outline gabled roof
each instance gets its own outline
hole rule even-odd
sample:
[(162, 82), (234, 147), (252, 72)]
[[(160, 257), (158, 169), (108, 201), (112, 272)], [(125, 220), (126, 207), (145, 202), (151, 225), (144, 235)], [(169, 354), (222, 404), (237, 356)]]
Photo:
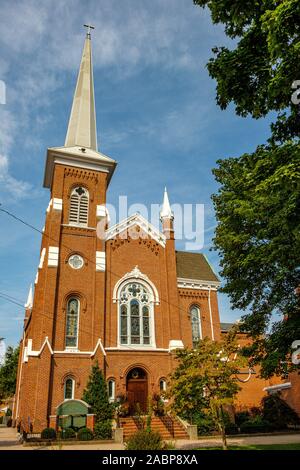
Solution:
[(232, 323), (221, 322), (220, 324), (220, 328), (222, 332), (227, 332), (231, 330), (231, 328), (236, 324)]
[(136, 225), (142, 229), (148, 236), (156, 241), (165, 248), (166, 240), (166, 236), (162, 233), (142, 216), (140, 213), (136, 213), (118, 223), (107, 230), (105, 239), (109, 240), (114, 238), (125, 231), (128, 230)]
[(180, 278), (216, 282), (220, 282), (204, 255), (200, 253), (187, 252), (181, 251), (176, 251), (177, 278)]

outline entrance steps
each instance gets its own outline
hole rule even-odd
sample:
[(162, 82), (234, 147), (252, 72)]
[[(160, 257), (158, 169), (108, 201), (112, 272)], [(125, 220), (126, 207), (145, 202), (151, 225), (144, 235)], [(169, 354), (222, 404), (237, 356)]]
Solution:
[[(185, 429), (181, 423), (175, 418), (169, 416), (165, 416), (159, 417), (154, 415), (151, 419), (151, 429), (154, 431), (159, 433), (164, 440), (181, 439), (190, 439)], [(120, 424), (124, 431), (124, 440), (128, 440), (129, 437), (134, 434), (138, 430), (143, 428), (137, 417), (128, 417), (120, 419)], [(142, 419), (145, 423), (145, 429), (146, 427), (146, 416)]]

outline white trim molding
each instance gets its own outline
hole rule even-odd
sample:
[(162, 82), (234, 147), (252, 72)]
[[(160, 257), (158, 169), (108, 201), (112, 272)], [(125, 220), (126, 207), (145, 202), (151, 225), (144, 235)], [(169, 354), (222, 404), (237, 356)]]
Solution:
[(183, 288), (201, 290), (215, 290), (215, 292), (219, 288), (221, 283), (217, 281), (211, 281), (194, 279), (182, 278), (177, 278), (177, 284), (178, 288)]
[[(119, 235), (123, 232), (127, 232), (131, 228), (136, 225), (145, 232), (148, 237), (155, 240), (158, 243), (164, 248), (166, 244), (166, 236), (162, 233), (155, 227), (143, 217), (142, 218), (141, 214), (136, 213), (127, 218), (123, 220), (117, 224), (109, 228), (106, 232), (105, 240), (107, 241), (114, 238)], [(142, 235), (140, 239), (143, 239)]]
[(137, 352), (146, 352), (144, 351), (151, 352), (163, 352), (170, 353), (169, 349), (163, 348), (152, 347), (146, 346), (144, 347), (140, 345), (134, 346), (135, 345), (125, 346), (127, 345), (121, 346), (122, 345), (114, 347), (108, 347), (104, 350), (108, 352), (112, 352), (117, 351), (115, 352), (123, 351), (136, 353)]
[(184, 345), (182, 341), (183, 340), (170, 340), (169, 343), (169, 352), (170, 352), (177, 349), (184, 349)]
[(40, 262), (38, 268), (41, 269), (43, 268), (44, 261), (46, 250), (45, 246), (42, 250), (40, 258)]
[(46, 336), (44, 341), (39, 351), (36, 351), (32, 350), (32, 339), (28, 339), (27, 345), (24, 349), (23, 362), (28, 362), (28, 358), (31, 357), (39, 357), (46, 345), (49, 349), (51, 355), (55, 354), (54, 353), (49, 341), (48, 336)]
[(287, 383), (279, 384), (275, 385), (262, 388), (264, 389), (262, 390), (272, 394), (273, 393), (287, 389), (289, 389), (292, 387), (291, 382), (285, 382)]
[(62, 211), (63, 202), (62, 199), (58, 198), (53, 198), (53, 209), (55, 210)]
[(58, 266), (59, 256), (59, 247), (57, 247), (49, 246), (48, 251), (48, 266), (51, 267), (56, 267)]
[(150, 300), (156, 304), (154, 305), (159, 305), (160, 301), (158, 292), (153, 282), (149, 279), (147, 275), (143, 274), (136, 265), (132, 271), (125, 274), (115, 285), (113, 291), (113, 302), (116, 303), (119, 297), (119, 292), (123, 284), (127, 283), (131, 281), (138, 282), (144, 286), (153, 289), (149, 293), (152, 297)]
[(101, 271), (101, 272), (105, 271), (106, 261), (106, 255), (104, 251), (96, 251), (96, 271)]

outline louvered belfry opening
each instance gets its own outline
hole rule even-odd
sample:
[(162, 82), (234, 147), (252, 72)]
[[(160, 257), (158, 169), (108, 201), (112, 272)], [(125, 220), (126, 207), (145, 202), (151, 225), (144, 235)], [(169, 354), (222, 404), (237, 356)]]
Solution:
[(88, 192), (85, 188), (81, 187), (75, 187), (71, 193), (70, 202), (69, 223), (82, 226), (88, 226), (88, 216), (89, 200), (89, 196)]

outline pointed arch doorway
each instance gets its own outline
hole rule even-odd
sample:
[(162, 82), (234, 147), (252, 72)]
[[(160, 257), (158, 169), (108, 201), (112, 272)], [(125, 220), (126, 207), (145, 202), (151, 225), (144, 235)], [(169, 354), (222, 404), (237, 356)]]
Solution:
[(127, 398), (129, 405), (129, 411), (130, 415), (136, 414), (138, 408), (145, 413), (147, 412), (148, 381), (147, 373), (143, 368), (137, 367), (133, 367), (128, 373), (126, 379), (126, 384)]

